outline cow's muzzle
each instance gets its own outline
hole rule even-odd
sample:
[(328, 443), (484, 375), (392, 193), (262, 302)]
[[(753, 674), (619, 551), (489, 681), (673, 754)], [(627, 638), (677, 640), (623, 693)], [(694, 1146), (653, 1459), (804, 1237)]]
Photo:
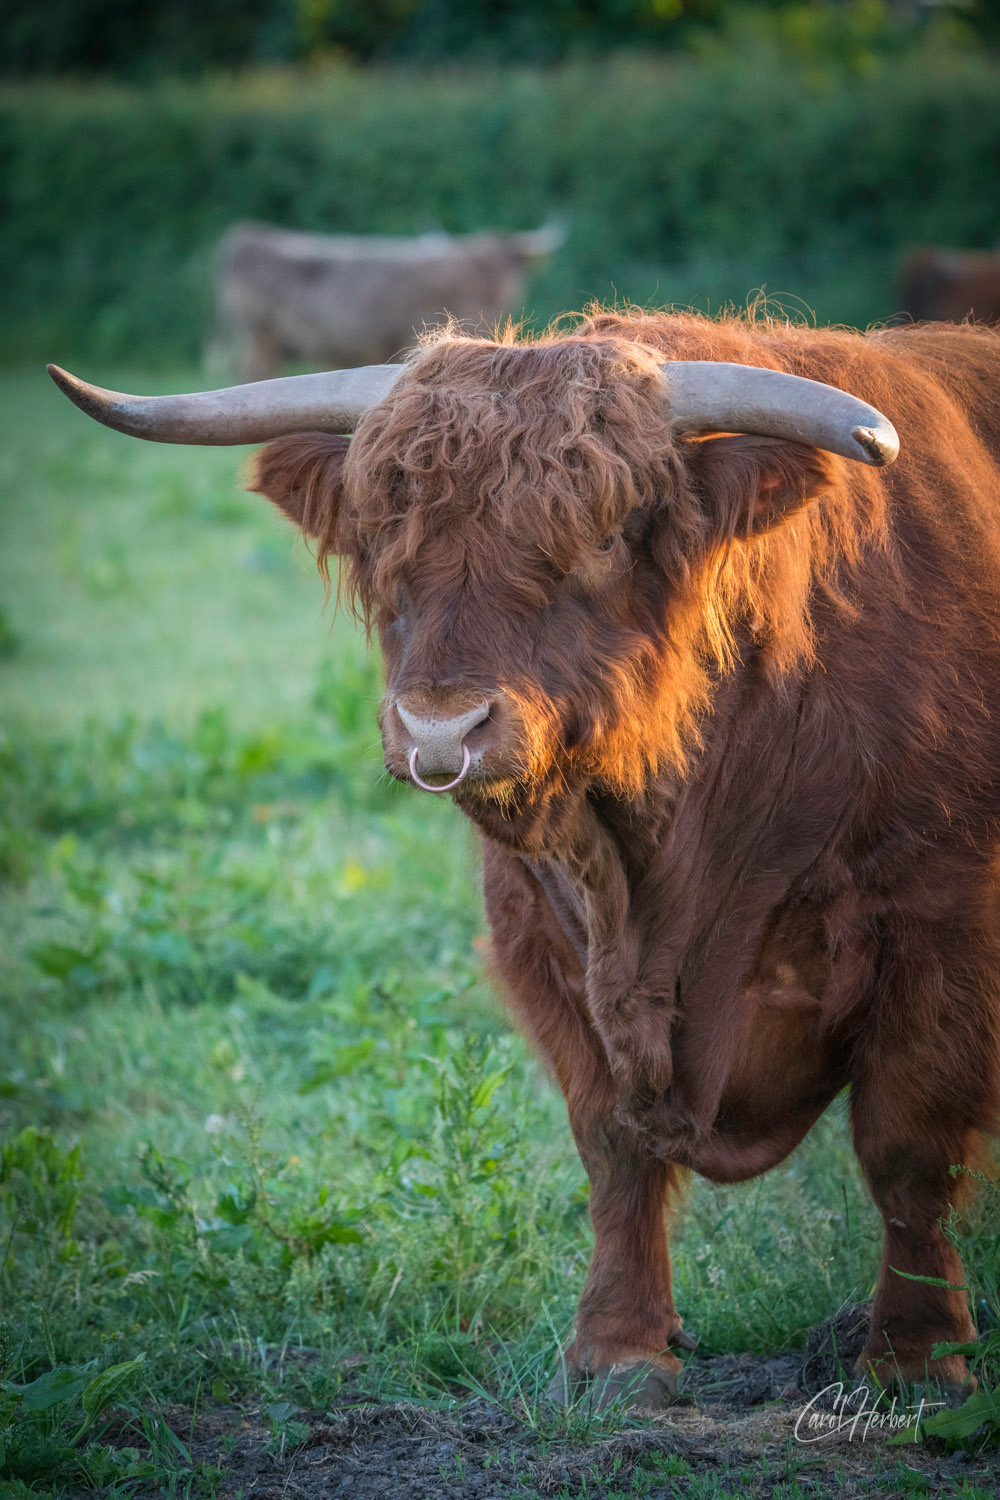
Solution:
[[(481, 764), (491, 718), (491, 702), (484, 700), (461, 712), (448, 712), (441, 708), (407, 706), (400, 697), (394, 705), (402, 733), (400, 747), (405, 755), (411, 780), (420, 788), (437, 793), (451, 791), (465, 779), (474, 763)], [(431, 776), (448, 779), (431, 783), (426, 778)], [(471, 736), (474, 740), (473, 748), (468, 742)]]

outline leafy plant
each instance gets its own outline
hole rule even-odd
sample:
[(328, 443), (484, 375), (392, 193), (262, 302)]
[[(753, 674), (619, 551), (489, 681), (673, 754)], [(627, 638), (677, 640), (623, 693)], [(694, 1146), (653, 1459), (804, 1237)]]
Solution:
[[(96, 1360), (81, 1366), (58, 1366), (25, 1383), (0, 1380), (0, 1477), (17, 1479), (52, 1478), (58, 1472), (70, 1474), (79, 1469), (81, 1452), (103, 1412), (118, 1400), (143, 1365), (143, 1355), (105, 1368), (95, 1373)], [(112, 1462), (117, 1477), (141, 1477), (141, 1471), (126, 1463), (119, 1468)]]
[(310, 1434), (309, 1424), (293, 1420), (299, 1409), (291, 1402), (282, 1401), (269, 1404), (265, 1409), (264, 1414), (267, 1418), (271, 1433), (270, 1450), (277, 1453), (284, 1453), (287, 1448), (294, 1448), (302, 1444)]
[[(976, 1386), (960, 1404), (944, 1406), (893, 1439), (898, 1443), (925, 1437), (939, 1438), (952, 1445), (963, 1445), (974, 1437), (977, 1446), (1000, 1446), (1000, 1186), (977, 1169), (952, 1168), (952, 1176), (966, 1178), (976, 1194), (969, 1222), (965, 1223), (953, 1208), (944, 1232), (963, 1253), (973, 1284), (973, 1300), (986, 1327), (983, 1337), (974, 1342), (943, 1342), (933, 1346), (934, 1359), (957, 1355), (967, 1360)], [(949, 1285), (936, 1278), (910, 1277), (937, 1285)]]
[[(30, 1236), (49, 1253), (66, 1260), (79, 1250), (73, 1235), (83, 1173), (80, 1144), (63, 1152), (50, 1134), (29, 1125), (10, 1141), (0, 1144), (0, 1210), (7, 1222), (6, 1243), (0, 1265), (1, 1272), (16, 1235)], [(0, 1218), (0, 1234), (4, 1228)]]

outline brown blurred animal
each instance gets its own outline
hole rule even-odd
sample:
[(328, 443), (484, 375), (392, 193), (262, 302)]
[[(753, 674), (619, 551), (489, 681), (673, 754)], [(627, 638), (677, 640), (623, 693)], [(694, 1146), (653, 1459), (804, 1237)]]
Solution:
[(959, 1387), (967, 1375), (961, 1356), (932, 1357), (936, 1342), (974, 1338), (959, 1257), (942, 1229), (960, 1185), (950, 1168), (973, 1161), (997, 1123), (1000, 1085), (1000, 334), (981, 327), (906, 328), (863, 334), (738, 320), (608, 313), (531, 344), (445, 337), (397, 367), (307, 376), (223, 394), (136, 400), (55, 376), (82, 408), (118, 429), (163, 441), (239, 442), (286, 433), (259, 454), (253, 484), (313, 539), (322, 566), (339, 556), (346, 585), (381, 638), (388, 682), (381, 717), (386, 766), (395, 777), (452, 796), (481, 833), (495, 969), (516, 1015), (559, 1082), (590, 1183), (595, 1246), (572, 1345), (552, 1393), (663, 1402), (675, 1392), (686, 1335), (673, 1302), (664, 1209), (686, 1168), (722, 1183), (754, 1177), (785, 1159), (840, 1090), (848, 1088), (854, 1145), (886, 1229), (883, 1261), (862, 1361), (885, 1381), (929, 1375)]
[(393, 360), (412, 345), (421, 328), (451, 318), (460, 324), (490, 328), (521, 303), (528, 267), (557, 249), (563, 234), (552, 226), (522, 233), (428, 234), (417, 237), (335, 236), (294, 232), (255, 223), (234, 225), (223, 238), (216, 253), (214, 326), (207, 361), (213, 366), (235, 357), (240, 379), (259, 380), (274, 374), (285, 361), (302, 361), (320, 369), (335, 364), (347, 366)]
[(1000, 252), (978, 251), (953, 251), (937, 248), (921, 248), (910, 252), (900, 274), (899, 307), (916, 321), (960, 321), (969, 318), (988, 323), (1000, 320)]

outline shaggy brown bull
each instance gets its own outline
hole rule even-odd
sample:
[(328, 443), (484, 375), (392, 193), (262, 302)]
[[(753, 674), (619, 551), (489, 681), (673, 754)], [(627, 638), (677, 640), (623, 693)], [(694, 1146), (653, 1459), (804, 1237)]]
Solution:
[(884, 1258), (862, 1362), (883, 1377), (965, 1379), (961, 1357), (931, 1358), (935, 1342), (974, 1338), (957, 1253), (940, 1228), (957, 1187), (950, 1168), (971, 1161), (996, 1123), (1000, 1088), (1000, 337), (976, 327), (855, 333), (678, 317), (606, 315), (565, 335), (517, 345), (449, 337), (416, 353), (406, 367), (313, 376), (200, 397), (124, 398), (57, 376), (84, 410), (123, 430), (167, 441), (232, 442), (287, 433), (258, 456), (253, 483), (313, 538), (323, 567), (332, 554), (383, 647), (388, 683), (381, 717), (386, 764), (396, 777), (447, 791), (483, 833), (485, 892), (496, 969), (518, 1019), (559, 1081), (590, 1182), (595, 1249), (567, 1362), (571, 1390), (594, 1382), (605, 1399), (635, 1377), (646, 1402), (674, 1393), (685, 1336), (672, 1301), (664, 1207), (684, 1168), (724, 1183), (755, 1177), (784, 1159), (840, 1090), (848, 1087), (855, 1148), (886, 1226)]

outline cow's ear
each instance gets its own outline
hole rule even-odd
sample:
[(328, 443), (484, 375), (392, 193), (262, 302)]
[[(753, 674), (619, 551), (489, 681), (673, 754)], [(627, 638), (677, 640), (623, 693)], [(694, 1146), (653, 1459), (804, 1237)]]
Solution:
[(337, 550), (337, 533), (344, 462), (350, 443), (349, 437), (317, 433), (304, 433), (281, 438), (270, 443), (252, 458), (245, 488), (252, 492), (263, 494), (305, 534), (317, 542), (320, 557)]
[(717, 535), (727, 539), (753, 536), (781, 522), (786, 517), (835, 487), (841, 475), (840, 459), (806, 444), (755, 435), (734, 435), (693, 441), (685, 445), (686, 466), (693, 487), (700, 498)]

